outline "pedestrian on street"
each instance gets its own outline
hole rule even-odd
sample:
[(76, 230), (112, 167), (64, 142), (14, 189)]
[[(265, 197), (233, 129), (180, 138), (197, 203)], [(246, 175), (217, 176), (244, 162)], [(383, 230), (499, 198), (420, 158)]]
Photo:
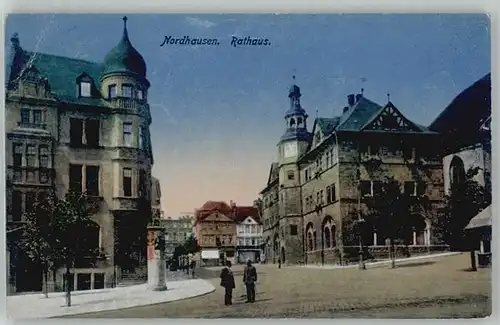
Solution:
[(225, 305), (232, 305), (232, 293), (235, 286), (234, 276), (232, 271), (231, 268), (231, 263), (230, 261), (226, 261), (226, 267), (223, 268), (220, 275), (221, 281), (221, 286), (224, 287), (225, 291), (225, 298), (224, 296)]
[(281, 268), (281, 260), (279, 257), (278, 262), (278, 266), (280, 270)]
[(252, 264), (250, 260), (247, 260), (247, 265), (244, 270), (243, 282), (245, 283), (247, 296), (247, 303), (251, 303), (255, 302), (255, 283), (257, 280), (257, 273), (256, 269)]
[(192, 278), (195, 278), (195, 273), (196, 261), (192, 260), (191, 263), (191, 264), (190, 267), (191, 265)]

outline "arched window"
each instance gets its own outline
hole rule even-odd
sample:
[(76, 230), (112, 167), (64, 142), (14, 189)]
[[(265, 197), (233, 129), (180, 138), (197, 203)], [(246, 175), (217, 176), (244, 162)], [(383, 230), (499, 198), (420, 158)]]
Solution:
[(465, 180), (465, 171), (464, 164), (461, 158), (457, 156), (454, 156), (451, 162), (449, 172), (450, 183), (450, 187), (453, 187), (462, 184)]
[(308, 251), (312, 251), (315, 250), (315, 246), (316, 238), (315, 239), (316, 234), (315, 233), (313, 224), (310, 222), (309, 222), (306, 227), (307, 248)]
[(327, 226), (325, 226), (323, 232), (324, 230), (324, 242), (325, 248), (331, 248), (331, 231), (329, 227)]
[(302, 123), (303, 121), (301, 117), (298, 117), (297, 120), (297, 125), (298, 127), (302, 126)]
[(294, 127), (296, 122), (295, 123), (295, 119), (293, 118), (291, 118), (289, 124), (290, 122), (290, 127)]

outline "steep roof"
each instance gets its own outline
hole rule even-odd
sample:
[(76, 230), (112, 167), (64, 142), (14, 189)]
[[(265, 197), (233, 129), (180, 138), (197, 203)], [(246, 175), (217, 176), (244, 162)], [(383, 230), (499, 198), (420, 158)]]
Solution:
[(338, 117), (328, 118), (317, 118), (315, 122), (315, 123), (322, 131), (324, 136), (327, 136), (331, 134), (335, 129), (339, 123), (340, 121), (340, 116), (336, 116)]
[[(98, 90), (101, 87), (100, 76), (103, 70), (103, 65), (99, 63), (89, 61), (49, 54), (36, 52), (31, 52), (20, 49), (22, 53), (17, 59), (23, 61), (18, 63), (25, 67), (21, 70), (21, 74), (28, 65), (34, 66), (38, 71), (41, 77), (47, 78), (53, 95), (60, 101), (65, 102), (85, 105), (104, 106), (109, 106), (103, 98)], [(92, 98), (83, 97), (79, 97), (76, 88), (77, 79), (86, 73), (93, 81)], [(11, 79), (19, 77), (13, 73), (9, 78)]]
[(201, 208), (196, 211), (196, 220), (198, 221), (202, 220), (214, 212), (217, 211), (233, 219), (234, 219), (234, 213), (233, 208), (232, 208), (226, 203), (222, 201), (207, 201)]
[(260, 223), (260, 216), (257, 208), (253, 206), (237, 206), (236, 209), (235, 217), (235, 221), (240, 222), (244, 221), (249, 216), (253, 218), (256, 222)]
[(491, 115), (491, 73), (489, 73), (477, 81), (454, 98), (452, 101), (430, 125), (429, 128), (435, 132), (444, 133), (450, 133), (465, 134), (477, 132), (483, 124)]
[(335, 131), (360, 131), (362, 128), (369, 120), (371, 118), (381, 110), (382, 106), (364, 97), (360, 97), (360, 99), (341, 116), (338, 124)]

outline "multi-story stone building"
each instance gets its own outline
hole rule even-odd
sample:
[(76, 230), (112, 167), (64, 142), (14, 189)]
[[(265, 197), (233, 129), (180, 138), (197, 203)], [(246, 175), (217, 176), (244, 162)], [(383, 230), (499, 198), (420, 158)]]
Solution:
[[(407, 119), (390, 100), (383, 106), (373, 102), (361, 94), (348, 96), (348, 104), (339, 116), (328, 118), (316, 118), (311, 133), (307, 127), (308, 114), (301, 106), (301, 90), (296, 84), (289, 91), (290, 107), (285, 114), (286, 130), (278, 144), (278, 162), (271, 164), (267, 185), (262, 192), (264, 233), (267, 259), (276, 262), (278, 258), (285, 263), (345, 263), (357, 254), (357, 244), (352, 225), (367, 212), (366, 200), (379, 190), (379, 185), (391, 177), (399, 182), (407, 195), (416, 196), (426, 195), (429, 199), (431, 207), (420, 224), (415, 226), (412, 245), (428, 247), (433, 244), (432, 224), (443, 196), (442, 166), (439, 156), (438, 134)], [(374, 228), (369, 240), (365, 245), (374, 246), (384, 245), (386, 239), (378, 237)]]
[(263, 238), (263, 227), (260, 221), (260, 216), (257, 207), (253, 206), (249, 207), (237, 207), (236, 222), (237, 222), (236, 229), (236, 261), (239, 263), (244, 263), (249, 260), (253, 262), (261, 261)]
[[(22, 48), (17, 34), (12, 37), (11, 59), (8, 63), (5, 124), (6, 132), (7, 202), (7, 222), (10, 266), (9, 271), (9, 283), (19, 291), (41, 289), (41, 272), (15, 245), (22, 233), (23, 215), (32, 208), (36, 199), (43, 199), (44, 192), (53, 191), (62, 199), (71, 190), (86, 192), (90, 199), (97, 203), (98, 209), (92, 217), (96, 227), (85, 236), (88, 243), (101, 252), (99, 261), (80, 261), (72, 271), (74, 278), (74, 287), (78, 289), (99, 288), (112, 285), (122, 269), (132, 269), (139, 266), (145, 255), (146, 226), (151, 216), (151, 170), (153, 159), (149, 130), (151, 119), (147, 98), (150, 84), (146, 76), (146, 65), (143, 58), (129, 41), (125, 17), (123, 35), (117, 46), (112, 49), (100, 63), (36, 52), (31, 52)], [(54, 290), (61, 289), (63, 282), (61, 269), (55, 276)]]
[(161, 223), (165, 230), (165, 236), (166, 246), (165, 250), (167, 256), (171, 257), (173, 254), (176, 247), (185, 243), (190, 236), (194, 235), (193, 228), (195, 223), (195, 219), (193, 215), (184, 215), (176, 219), (169, 217), (165, 219), (161, 219)]

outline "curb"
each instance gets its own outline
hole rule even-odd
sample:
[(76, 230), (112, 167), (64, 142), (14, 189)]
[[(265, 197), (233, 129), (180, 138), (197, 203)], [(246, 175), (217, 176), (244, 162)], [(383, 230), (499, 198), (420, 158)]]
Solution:
[[(430, 259), (434, 258), (451, 256), (458, 255), (462, 254), (462, 252), (449, 252), (445, 253), (426, 255), (422, 255), (408, 258), (404, 258), (396, 259), (395, 262), (398, 263), (411, 261), (423, 259)], [(329, 270), (355, 268), (359, 268), (358, 264), (355, 264), (343, 266), (330, 264), (331, 265), (312, 265), (294, 266), (291, 268), (304, 269), (322, 269)], [(384, 261), (373, 262), (371, 263), (366, 261), (365, 265), (368, 270), (368, 268), (380, 266), (389, 264), (392, 262), (389, 260), (382, 260)]]

